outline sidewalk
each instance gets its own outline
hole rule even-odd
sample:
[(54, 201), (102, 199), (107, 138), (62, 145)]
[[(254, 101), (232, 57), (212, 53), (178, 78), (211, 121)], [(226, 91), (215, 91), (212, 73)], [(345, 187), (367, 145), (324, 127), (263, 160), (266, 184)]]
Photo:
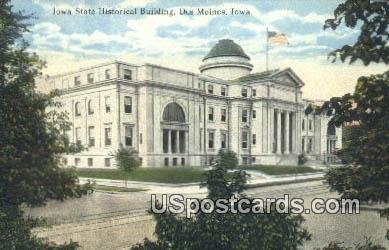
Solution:
[[(122, 187), (143, 189), (147, 190), (146, 193), (158, 194), (165, 193), (175, 193), (196, 194), (200, 194), (207, 193), (206, 188), (200, 188), (200, 183), (196, 182), (192, 183), (174, 184), (166, 183), (144, 182), (131, 181), (127, 181), (127, 187), (123, 180), (98, 179), (88, 178), (79, 178), (81, 185), (85, 183), (89, 180), (94, 181), (98, 185), (118, 187)], [(265, 186), (278, 185), (310, 181), (323, 179), (324, 173), (311, 173), (307, 174), (287, 175), (280, 175), (274, 176), (266, 175), (262, 173), (255, 171), (246, 171), (250, 176), (247, 186), (250, 188)]]

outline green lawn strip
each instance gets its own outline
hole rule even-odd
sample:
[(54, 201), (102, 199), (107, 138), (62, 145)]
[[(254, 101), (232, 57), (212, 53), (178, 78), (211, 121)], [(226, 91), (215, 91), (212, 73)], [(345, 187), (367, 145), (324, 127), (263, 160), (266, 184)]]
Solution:
[(136, 169), (130, 173), (126, 173), (122, 171), (115, 169), (85, 169), (77, 169), (77, 173), (79, 177), (89, 178), (104, 179), (123, 180), (148, 182), (169, 183), (187, 183), (204, 181), (205, 177), (204, 175), (205, 171), (200, 169), (190, 168), (140, 168)]
[(321, 172), (322, 170), (313, 169), (313, 168), (306, 166), (286, 166), (266, 165), (267, 166), (261, 165), (255, 165), (251, 166), (240, 166), (238, 167), (239, 169), (248, 170), (258, 171), (268, 175), (286, 175), (309, 173)]
[(94, 184), (93, 189), (99, 191), (116, 192), (138, 192), (147, 191), (147, 189), (134, 188), (118, 187), (109, 186), (99, 185), (95, 185)]

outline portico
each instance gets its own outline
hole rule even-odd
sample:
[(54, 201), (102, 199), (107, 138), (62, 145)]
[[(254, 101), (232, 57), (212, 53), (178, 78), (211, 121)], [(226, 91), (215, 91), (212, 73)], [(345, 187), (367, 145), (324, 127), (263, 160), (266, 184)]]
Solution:
[(293, 143), (293, 139), (295, 135), (296, 131), (295, 120), (295, 112), (290, 111), (281, 109), (274, 109), (274, 113), (273, 132), (274, 130), (273, 139), (273, 153), (280, 154), (286, 154), (297, 153), (295, 143)]
[(186, 154), (188, 146), (188, 141), (189, 125), (185, 121), (185, 114), (182, 108), (179, 104), (173, 102), (168, 104), (165, 108), (163, 113), (163, 117), (161, 122), (162, 146), (162, 151), (164, 154), (164, 165), (169, 166), (186, 165)]

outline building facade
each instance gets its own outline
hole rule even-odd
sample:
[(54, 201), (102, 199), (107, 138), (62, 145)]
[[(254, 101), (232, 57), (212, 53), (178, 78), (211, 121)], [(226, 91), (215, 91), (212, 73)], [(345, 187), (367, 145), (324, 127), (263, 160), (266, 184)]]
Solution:
[(65, 156), (68, 166), (85, 167), (115, 167), (112, 154), (120, 147), (131, 147), (138, 151), (144, 167), (177, 166), (203, 166), (212, 163), (220, 149), (231, 150), (237, 153), (240, 164), (268, 164), (277, 165), (296, 164), (298, 155), (304, 152), (312, 160), (322, 161), (336, 149), (341, 147), (341, 129), (328, 126), (329, 117), (314, 114), (306, 115), (304, 111), (309, 102), (302, 99), (301, 89), (304, 84), (292, 69), (274, 70), (258, 73), (251, 73), (253, 66), (242, 48), (231, 40), (225, 39), (219, 41), (202, 61), (198, 74), (151, 64), (138, 65), (116, 61), (59, 75), (45, 77), (38, 81), (37, 89), (44, 92), (59, 89), (61, 94), (59, 98), (73, 125), (68, 134), (71, 142), (84, 145), (87, 149), (78, 154)]

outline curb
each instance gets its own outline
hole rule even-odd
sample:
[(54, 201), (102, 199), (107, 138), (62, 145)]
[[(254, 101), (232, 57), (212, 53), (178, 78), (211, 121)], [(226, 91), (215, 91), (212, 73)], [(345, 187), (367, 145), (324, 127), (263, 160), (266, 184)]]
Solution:
[(264, 187), (271, 186), (285, 184), (290, 184), (307, 182), (320, 180), (324, 180), (326, 178), (322, 177), (313, 177), (311, 178), (300, 179), (290, 180), (276, 181), (265, 183), (247, 184), (246, 185), (247, 188), (249, 188)]
[[(131, 181), (127, 181), (128, 184), (135, 184), (148, 186), (146, 185), (152, 185), (164, 187), (184, 187), (189, 186), (198, 185), (201, 183), (199, 182), (185, 183), (173, 184), (167, 183), (149, 182), (143, 182)], [(93, 182), (94, 181), (103, 181), (115, 183), (123, 183), (123, 180), (104, 179), (92, 178), (79, 177), (78, 179), (83, 181), (87, 181), (89, 180)]]
[[(245, 184), (246, 188), (250, 189), (251, 188), (263, 187), (279, 185), (292, 184), (297, 183), (301, 183), (313, 181), (324, 180), (324, 176), (320, 176), (322, 177), (314, 177), (301, 179), (285, 180), (277, 180), (269, 182), (263, 183)], [(165, 187), (170, 187), (175, 188), (179, 187), (196, 186), (200, 185), (200, 182), (194, 183), (176, 184), (176, 185), (161, 183), (160, 183), (151, 182), (147, 184), (157, 185)], [(105, 182), (105, 179), (88, 179), (92, 181), (95, 180), (104, 180)], [(145, 185), (145, 183), (142, 183), (138, 182), (137, 184), (141, 184)], [(83, 178), (84, 181), (88, 180), (87, 178)], [(142, 187), (146, 189), (148, 188), (146, 187)], [(107, 192), (111, 192), (109, 191), (104, 191)], [(136, 184), (134, 183), (134, 182), (132, 184)]]

